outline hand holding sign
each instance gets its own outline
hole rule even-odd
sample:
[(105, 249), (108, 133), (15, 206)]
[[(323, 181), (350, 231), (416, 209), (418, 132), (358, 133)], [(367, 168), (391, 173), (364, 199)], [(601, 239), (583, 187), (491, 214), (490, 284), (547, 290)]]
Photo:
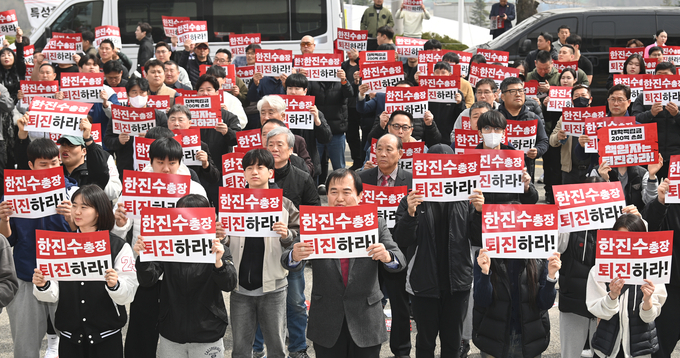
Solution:
[(118, 275), (116, 270), (111, 268), (106, 270), (105, 279), (106, 283), (109, 288), (114, 288), (118, 283)]
[(229, 129), (229, 127), (222, 121), (221, 121), (216, 125), (215, 130), (221, 133), (223, 136), (226, 135)]
[(47, 283), (47, 281), (41, 271), (37, 268), (34, 269), (34, 274), (32, 279), (32, 283), (36, 285), (39, 289), (40, 288), (44, 287)]
[(417, 190), (414, 190), (409, 193), (407, 197), (408, 208), (409, 216), (414, 217), (418, 205), (420, 205), (423, 201), (424, 195), (420, 194)]
[[(133, 249), (137, 255), (139, 255), (146, 250), (146, 246), (143, 237), (144, 236), (138, 235), (137, 240), (135, 243), (135, 246), (134, 244)], [(123, 205), (121, 204), (120, 204), (118, 205)]]
[(433, 123), (434, 118), (432, 112), (428, 110), (428, 111), (425, 112), (423, 120), (425, 125), (427, 126), (431, 126)]
[(0, 205), (0, 219), (4, 222), (9, 222), (9, 218), (13, 213), (13, 209), (11, 203), (8, 201), (3, 201)]
[(220, 240), (221, 239), (215, 238), (213, 241), (212, 250), (211, 252), (215, 254), (216, 259), (215, 263), (215, 267), (219, 269), (223, 266), (222, 257), (225, 251), (224, 247)]
[(524, 186), (524, 193), (528, 192), (529, 190), (531, 181), (531, 177), (528, 173), (526, 166), (522, 171), (522, 182)]
[(287, 225), (282, 222), (276, 222), (272, 227), (273, 231), (280, 235), (282, 239), (286, 239), (288, 236), (288, 229)]
[(650, 310), (652, 307), (651, 297), (655, 290), (655, 286), (651, 280), (645, 279), (646, 284), (642, 285), (640, 287), (643, 294), (643, 304), (642, 309), (646, 311)]
[(298, 242), (300, 243), (295, 243), (293, 248), (292, 255), (292, 260), (295, 262), (299, 262), (309, 257), (313, 252), (313, 243)]
[(76, 230), (76, 226), (72, 216), (72, 204), (69, 200), (65, 200), (58, 204), (56, 208), (57, 214), (62, 215), (67, 223), (69, 223), (70, 227), (74, 232)]
[(484, 196), (482, 193), (481, 189), (476, 189), (472, 191), (476, 194), (474, 194), (469, 197), (474, 207), (477, 212), (482, 212), (482, 207), (484, 203)]
[(678, 113), (679, 112), (678, 107), (674, 102), (669, 102), (666, 106), (666, 108), (668, 111), (672, 116), (676, 116)]
[(617, 300), (621, 293), (621, 289), (622, 289), (625, 283), (625, 282), (622, 278), (615, 277), (611, 282), (609, 286), (610, 291), (609, 294), (611, 300)]
[(489, 251), (486, 249), (482, 248), (479, 252), (479, 254), (477, 258), (477, 262), (480, 267), (482, 272), (484, 275), (488, 275), (489, 273), (490, 268), (491, 260), (487, 253)]
[(657, 189), (658, 199), (660, 203), (665, 205), (665, 199), (667, 192), (668, 194), (670, 183), (670, 181), (667, 177), (658, 187)]
[(622, 209), (622, 214), (627, 214), (636, 215), (642, 217), (637, 208), (635, 205), (628, 205)]
[(604, 160), (598, 169), (598, 173), (605, 181), (609, 181), (609, 172), (611, 171), (611, 167), (608, 164), (606, 160)]
[(552, 256), (548, 258), (548, 277), (554, 281), (556, 273), (560, 270), (561, 266), (561, 262), (560, 255), (557, 251)]
[(119, 202), (116, 210), (115, 213), (116, 226), (121, 227), (125, 226), (128, 220), (127, 215), (127, 213), (123, 203)]
[(390, 252), (386, 250), (384, 244), (380, 243), (376, 243), (369, 246), (366, 250), (372, 258), (372, 259), (376, 261), (380, 261), (384, 263), (388, 263), (392, 261), (392, 258)]

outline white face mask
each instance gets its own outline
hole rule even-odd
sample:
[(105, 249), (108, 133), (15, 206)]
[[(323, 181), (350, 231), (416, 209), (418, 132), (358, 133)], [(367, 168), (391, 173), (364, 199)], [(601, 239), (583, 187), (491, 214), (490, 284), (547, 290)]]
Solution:
[(499, 146), (503, 140), (504, 134), (502, 133), (498, 133), (492, 132), (494, 133), (483, 133), (483, 140), (485, 145), (490, 148), (495, 148)]
[(127, 100), (131, 107), (138, 108), (142, 108), (146, 105), (148, 97), (146, 96), (141, 96), (137, 95), (139, 96), (131, 97)]

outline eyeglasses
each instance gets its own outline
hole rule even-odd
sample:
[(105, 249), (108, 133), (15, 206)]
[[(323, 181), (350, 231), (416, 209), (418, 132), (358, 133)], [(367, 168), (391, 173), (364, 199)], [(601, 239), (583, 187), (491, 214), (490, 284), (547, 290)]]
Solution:
[(301, 47), (310, 47), (314, 46), (314, 43), (312, 42), (301, 42)]
[(482, 95), (487, 95), (485, 96), (491, 95), (495, 92), (489, 91), (477, 91), (477, 94)]
[(506, 129), (505, 128), (501, 128), (488, 126), (486, 126), (482, 128), (482, 131), (488, 133), (492, 132), (492, 131), (496, 133), (504, 133), (502, 132)]
[(509, 94), (514, 96), (520, 94), (524, 94), (524, 89), (520, 88), (518, 89), (509, 89), (505, 91), (501, 92), (504, 94), (509, 93)]
[(608, 97), (608, 102), (618, 104), (626, 103), (627, 99), (619, 97), (613, 98), (615, 97), (610, 97), (609, 99)]
[(414, 127), (408, 125), (400, 125), (395, 123), (390, 125), (395, 131), (398, 131), (400, 129), (405, 132), (409, 130)]

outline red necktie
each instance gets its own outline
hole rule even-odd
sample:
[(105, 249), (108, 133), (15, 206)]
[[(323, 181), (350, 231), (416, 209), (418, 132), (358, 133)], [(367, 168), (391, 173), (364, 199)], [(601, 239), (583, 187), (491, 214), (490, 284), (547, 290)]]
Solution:
[(381, 187), (385, 187), (388, 186), (388, 180), (389, 176), (383, 175), (382, 178), (382, 180), (380, 184)]
[(347, 258), (342, 258), (344, 259), (340, 259), (340, 262), (343, 279), (343, 282), (346, 288), (348, 282), (349, 266), (349, 259)]

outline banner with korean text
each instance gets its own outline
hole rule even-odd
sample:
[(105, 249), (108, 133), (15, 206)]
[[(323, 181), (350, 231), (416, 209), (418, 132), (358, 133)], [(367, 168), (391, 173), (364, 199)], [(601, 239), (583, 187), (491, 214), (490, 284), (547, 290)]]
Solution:
[(613, 85), (623, 84), (629, 87), (631, 91), (631, 106), (633, 102), (634, 103), (637, 97), (643, 95), (643, 86), (644, 80), (647, 75), (642, 74), (640, 75), (631, 75), (615, 74), (613, 77)]
[(236, 137), (238, 145), (234, 147), (234, 151), (245, 153), (253, 149), (258, 149), (263, 148), (262, 136), (260, 129), (249, 130), (236, 132)]
[(638, 54), (643, 57), (644, 51), (644, 47), (636, 48), (614, 47), (609, 47), (609, 73), (622, 73), (624, 69), (623, 67), (626, 60), (633, 54)]
[(396, 223), (396, 211), (402, 198), (408, 194), (407, 186), (398, 186), (392, 187), (363, 184), (363, 189), (362, 193), (361, 204), (373, 204), (377, 205), (378, 211), (378, 217), (383, 218), (390, 229), (395, 227)]
[(286, 104), (285, 118), (289, 128), (292, 129), (306, 129), (313, 130), (315, 121), (314, 116), (310, 111), (309, 108), (315, 105), (315, 96), (309, 96), (279, 95)]
[(233, 236), (254, 237), (281, 237), (272, 227), (277, 222), (285, 222), (288, 218), (283, 219), (283, 204), (282, 199), (283, 193), (282, 189), (254, 189), (219, 187), (219, 219), (227, 235)]
[(403, 10), (413, 12), (423, 12), (422, 8), (423, 2), (423, 0), (404, 0), (403, 3)]
[[(101, 123), (91, 123), (91, 137), (96, 144), (102, 145), (102, 138), (103, 136), (101, 132)], [(49, 138), (56, 143), (58, 147), (61, 145), (56, 142), (62, 137), (62, 134), (56, 133), (49, 133)]]
[(256, 49), (256, 57), (255, 72), (260, 73), (264, 76), (269, 76), (276, 77), (285, 74), (287, 75), (292, 73), (293, 57), (292, 51), (288, 50), (272, 50)]
[(170, 101), (169, 96), (165, 95), (148, 95), (147, 100), (146, 107), (156, 109), (162, 111), (167, 111), (170, 106)]
[(413, 160), (413, 188), (425, 197), (423, 201), (448, 202), (469, 200), (469, 196), (473, 194), (473, 190), (479, 188), (480, 172), (480, 154), (415, 154)]
[(602, 230), (597, 231), (597, 248), (595, 264), (597, 274), (596, 280), (600, 282), (608, 282), (617, 277), (625, 280), (625, 285), (646, 285), (645, 278), (655, 284), (669, 284), (671, 277), (671, 270), (673, 247), (673, 231), (635, 232), (629, 232)]
[(308, 81), (340, 82), (340, 78), (337, 77), (337, 73), (343, 60), (343, 56), (338, 54), (305, 54), (301, 56), (295, 56), (294, 61), (294, 67), (304, 69)]
[(626, 206), (625, 197), (620, 182), (603, 182), (599, 183), (590, 183), (553, 186), (555, 201), (559, 208), (559, 232), (564, 233), (580, 231), (612, 228), (617, 219), (621, 214), (621, 210)]
[(124, 204), (125, 209), (130, 217), (136, 220), (140, 219), (141, 209), (145, 207), (160, 208), (174, 208), (177, 201), (183, 196), (190, 194), (191, 177), (188, 175), (169, 174), (124, 170), (123, 177), (123, 190), (119, 202)]
[(486, 62), (491, 64), (496, 63), (500, 63), (504, 66), (508, 66), (509, 60), (509, 53), (510, 52), (478, 48), (476, 54), (483, 55), (486, 60)]
[(24, 3), (30, 24), (32, 28), (37, 28), (48, 18), (51, 13), (63, 0), (24, 0)]
[(142, 108), (126, 107), (115, 105), (111, 105), (113, 133), (120, 134), (138, 135), (146, 132), (150, 129), (156, 126), (155, 111), (153, 108)]
[(154, 261), (192, 263), (210, 263), (214, 264), (216, 260), (215, 255), (212, 251), (212, 244), (216, 237), (215, 213), (213, 208), (198, 207), (184, 208), (156, 208), (144, 207), (141, 211), (141, 224), (140, 235), (144, 238), (145, 250), (140, 253), (140, 262)]
[(559, 73), (562, 73), (564, 69), (568, 68), (572, 69), (577, 72), (577, 76), (578, 74), (578, 61), (567, 61), (563, 62), (557, 61), (553, 61), (553, 67), (557, 69)]
[(134, 152), (133, 156), (134, 162), (134, 171), (141, 171), (148, 165), (150, 165), (149, 150), (150, 145), (156, 139), (152, 139), (136, 136), (133, 137), (134, 145)]
[(606, 106), (598, 106), (594, 107), (563, 107), (562, 128), (566, 133), (568, 135), (579, 137), (585, 133), (585, 127), (586, 119), (592, 118), (597, 119), (603, 119), (606, 115)]
[(424, 114), (428, 109), (428, 87), (386, 87), (385, 106), (385, 111), (390, 114), (398, 110), (405, 111), (411, 113), (414, 118), (424, 118)]
[(525, 153), (536, 146), (537, 124), (537, 120), (521, 121), (511, 120), (507, 120), (506, 134), (507, 140), (515, 149), (523, 151)]
[(60, 39), (52, 37), (47, 43), (43, 49), (42, 53), (45, 59), (46, 60), (54, 64), (76, 64), (73, 57), (77, 52), (76, 48), (78, 44), (76, 40), (64, 38)]
[(23, 218), (40, 218), (57, 214), (56, 208), (62, 201), (67, 200), (65, 188), (63, 168), (59, 167), (39, 170), (22, 170), (4, 169), (4, 200), (11, 204), (13, 211), (12, 217)]
[(300, 205), (300, 242), (312, 244), (313, 253), (307, 259), (353, 258), (369, 258), (367, 249), (370, 245), (379, 243), (379, 227), (377, 214), (378, 208), (376, 204), (363, 204), (363, 205), (343, 207), (311, 206)]
[(58, 81), (26, 81), (22, 80), (20, 83), (20, 87), (23, 94), (23, 98), (21, 99), (21, 103), (22, 107), (28, 108), (33, 98), (37, 97), (50, 98), (54, 98), (56, 93), (59, 89)]
[(181, 96), (176, 98), (176, 103), (178, 104), (187, 106), (191, 112), (192, 128), (215, 128), (222, 119), (221, 104), (218, 96), (198, 96), (194, 97), (186, 96)]
[(26, 73), (25, 71), (26, 77), (24, 78), (31, 78), (31, 76), (33, 72), (35, 67), (33, 59), (33, 56), (35, 52), (35, 47), (34, 45), (30, 45), (28, 46), (24, 46), (24, 62), (26, 66)]
[(388, 62), (392, 62), (397, 61), (396, 56), (396, 50), (380, 50), (378, 51), (361, 51), (359, 54), (359, 64), (360, 68), (367, 64)]
[(248, 87), (253, 76), (254, 76), (255, 70), (255, 66), (244, 66), (242, 67), (238, 67), (235, 69), (235, 73), (237, 77), (241, 78), (244, 82), (247, 88)]
[(407, 37), (395, 36), (395, 44), (397, 48), (397, 53), (400, 57), (411, 58), (417, 58), (419, 50), (423, 50), (424, 44), (429, 40), (425, 39), (411, 38)]
[(190, 21), (190, 17), (178, 17), (162, 16), (162, 21), (164, 32), (166, 37), (170, 37), (177, 36), (177, 28), (179, 24), (187, 21)]
[[(128, 98), (126, 88), (124, 87), (107, 87), (110, 88), (117, 97), (119, 102), (122, 106), (127, 106), (128, 102)], [(153, 96), (150, 95), (148, 100), (147, 101), (147, 105), (149, 105), (149, 101)], [(109, 97), (113, 94), (111, 93), (107, 93), (107, 96)], [(166, 97), (168, 96), (163, 96)]]
[(338, 50), (349, 51), (352, 49), (356, 49), (358, 51), (367, 51), (367, 46), (368, 30), (352, 30), (348, 29), (338, 28), (337, 31), (337, 46), (336, 44)]
[(231, 153), (225, 154), (222, 157), (222, 163), (223, 185), (224, 187), (233, 188), (245, 188), (245, 182), (244, 169), (242, 166), (242, 159), (245, 153), (239, 152), (235, 152)]
[(455, 154), (464, 154), (467, 150), (476, 148), (478, 144), (482, 141), (479, 134), (479, 131), (475, 130), (467, 129), (454, 129), (455, 143)]
[(412, 172), (413, 164), (413, 155), (418, 154), (425, 154), (425, 147), (424, 142), (420, 141), (413, 141), (415, 142), (402, 143), (404, 153), (399, 161), (399, 167), (402, 169), (406, 169)]
[(385, 93), (387, 87), (394, 87), (400, 81), (404, 80), (403, 63), (399, 61), (394, 62), (390, 62), (370, 64), (365, 64), (361, 66), (362, 84), (368, 84), (369, 88), (368, 92), (371, 93), (376, 92)]
[(60, 88), (64, 95), (64, 99), (67, 100), (89, 103), (102, 103), (103, 101), (100, 96), (100, 92), (104, 89), (104, 73), (62, 73), (60, 77)]
[(231, 52), (234, 57), (242, 57), (246, 56), (246, 49), (249, 45), (254, 44), (261, 44), (261, 33), (237, 34), (231, 33), (229, 36), (229, 41)]
[(208, 42), (207, 21), (185, 21), (177, 25), (177, 31), (178, 43), (183, 44), (185, 41), (190, 40), (195, 44), (203, 43)]
[(47, 280), (66, 281), (105, 281), (106, 270), (113, 267), (111, 253), (109, 232), (105, 230), (87, 233), (36, 230), (36, 261), (37, 267)]
[(183, 163), (188, 166), (202, 166), (202, 162), (196, 158), (198, 152), (202, 150), (201, 145), (200, 129), (196, 128), (191, 128), (189, 129), (184, 129), (172, 130), (176, 135), (174, 138), (181, 144), (184, 152)]
[(660, 47), (662, 48), (664, 56), (663, 55), (664, 62), (668, 62), (672, 63), (677, 66), (680, 65), (680, 46), (664, 46)]
[(472, 63), (470, 66), (469, 82), (474, 88), (478, 81), (484, 78), (489, 78), (494, 80), (499, 88), (501, 83), (506, 77), (519, 77), (519, 69), (499, 65), (476, 63)]
[(597, 131), (598, 141), (598, 151), (600, 158), (600, 163), (606, 160), (610, 167), (632, 166), (654, 164), (658, 162), (659, 149), (658, 148), (658, 142), (657, 123), (644, 124), (615, 127), (610, 127), (602, 128)]
[(573, 107), (571, 92), (572, 92), (572, 87), (568, 87), (550, 86), (549, 95), (549, 100), (547, 108), (547, 111), (552, 112), (562, 112), (564, 107)]
[(540, 205), (518, 204), (499, 205), (495, 204), (484, 204), (482, 212), (482, 233), (483, 247), (488, 250), (487, 254), (492, 258), (517, 259), (547, 259), (557, 251), (558, 239), (558, 223), (557, 219), (558, 209), (556, 205)]
[(87, 120), (87, 116), (92, 105), (86, 103), (51, 99), (40, 97), (35, 97), (32, 101), (29, 110), (29, 116), (28, 121), (24, 128), (26, 131), (30, 131), (57, 133), (82, 137), (82, 132), (80, 129), (80, 121)]
[(524, 82), (524, 91), (527, 99), (528, 98), (532, 98), (536, 100), (537, 100), (538, 90), (539, 84), (537, 80), (530, 80), (532, 81), (528, 81)]
[(524, 153), (519, 150), (500, 150), (478, 149), (467, 149), (464, 154), (479, 154), (481, 158), (480, 161), (480, 179), (479, 186), (483, 193), (524, 193), (524, 185), (522, 182), (522, 178), (524, 166)]
[(589, 140), (584, 148), (585, 153), (598, 153), (598, 149), (599, 147), (597, 130), (604, 127), (611, 127), (622, 126), (635, 125), (636, 121), (635, 117), (607, 117), (603, 118), (586, 118), (585, 123), (585, 135), (587, 135)]
[(427, 87), (428, 91), (428, 99), (430, 102), (443, 103), (457, 103), (455, 98), (460, 86), (460, 69), (458, 66), (452, 76), (425, 76), (423, 75), (419, 76), (419, 82), (420, 86)]
[(121, 38), (120, 31), (119, 27), (114, 26), (110, 26), (100, 26), (95, 28), (95, 41), (94, 43), (95, 47), (99, 47), (101, 43), (104, 39), (108, 39), (112, 41), (115, 47), (122, 50), (122, 43)]
[(0, 12), (0, 35), (16, 35), (16, 31), (19, 26), (18, 21), (15, 10), (8, 10)]
[[(443, 49), (441, 50), (422, 50), (418, 52), (418, 70), (421, 74), (421, 78), (424, 75), (433, 75), (432, 71), (429, 71), (429, 65), (433, 65), (441, 61), (445, 54), (451, 52), (455, 52), (451, 50)], [(456, 67), (460, 68), (460, 64)], [(452, 64), (452, 69), (454, 66)]]
[(652, 105), (655, 103), (660, 103), (665, 106), (670, 102), (680, 105), (680, 75), (675, 75), (671, 76), (665, 75), (648, 75), (644, 77), (643, 84), (644, 105)]

